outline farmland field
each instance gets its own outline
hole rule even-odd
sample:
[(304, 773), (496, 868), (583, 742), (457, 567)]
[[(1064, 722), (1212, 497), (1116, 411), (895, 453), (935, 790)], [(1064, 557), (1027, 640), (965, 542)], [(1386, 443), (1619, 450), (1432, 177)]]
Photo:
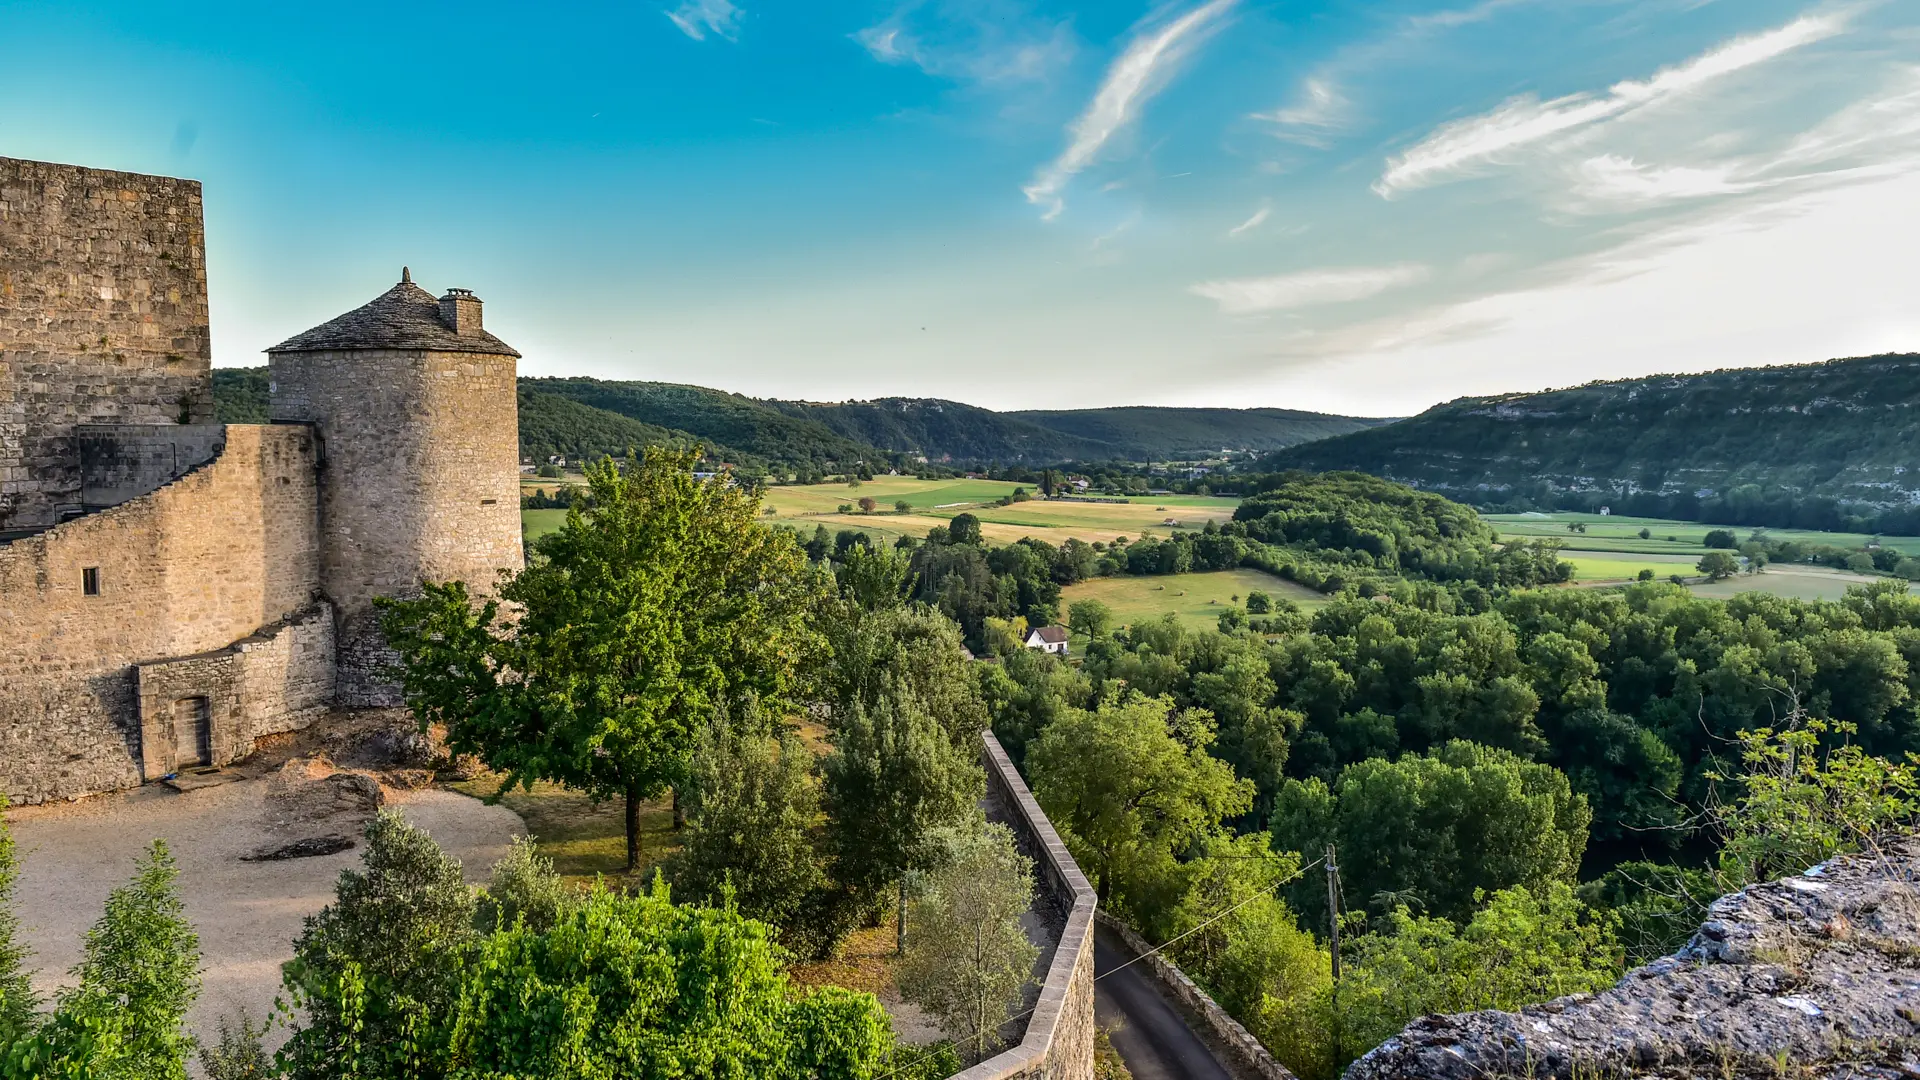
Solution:
[(1324, 606), (1329, 598), (1299, 585), (1256, 570), (1240, 569), (1160, 576), (1096, 578), (1065, 587), (1060, 597), (1063, 614), (1072, 602), (1089, 599), (1099, 600), (1113, 610), (1116, 625), (1123, 626), (1155, 619), (1172, 612), (1189, 628), (1214, 628), (1220, 612), (1233, 605), (1232, 597), (1238, 595), (1242, 607), (1249, 591), (1260, 590), (1277, 599), (1284, 597), (1306, 608)]
[[(1550, 538), (1560, 540), (1569, 550), (1702, 555), (1707, 531), (1726, 528), (1743, 541), (1756, 530), (1751, 527), (1720, 526), (1663, 519), (1576, 513), (1483, 515), (1484, 519), (1504, 537)], [(1875, 538), (1865, 534), (1770, 528), (1763, 530), (1769, 538), (1858, 549)], [(1920, 537), (1879, 537), (1881, 544), (1911, 555), (1920, 555)], [(1586, 526), (1585, 533), (1569, 532), (1566, 526), (1572, 522)], [(1648, 540), (1638, 537), (1643, 528), (1652, 534)]]
[[(808, 533), (819, 523), (831, 530), (857, 529), (869, 532), (876, 540), (889, 541), (902, 534), (920, 537), (960, 513), (971, 513), (982, 522), (982, 535), (992, 543), (1010, 543), (1029, 535), (1058, 545), (1071, 537), (1087, 541), (1169, 535), (1179, 530), (1203, 528), (1207, 521), (1229, 521), (1238, 500), (1192, 496), (1141, 497), (1127, 503), (1109, 503), (1033, 500), (1002, 507), (990, 505), (1022, 485), (1005, 482), (965, 480), (921, 480), (904, 477), (881, 477), (855, 488), (842, 484), (770, 487), (767, 502), (777, 513), (769, 519), (790, 524)], [(879, 506), (873, 514), (840, 514), (839, 506), (856, 503), (862, 497), (872, 497)], [(908, 515), (894, 512), (894, 503), (904, 501), (913, 509)]]

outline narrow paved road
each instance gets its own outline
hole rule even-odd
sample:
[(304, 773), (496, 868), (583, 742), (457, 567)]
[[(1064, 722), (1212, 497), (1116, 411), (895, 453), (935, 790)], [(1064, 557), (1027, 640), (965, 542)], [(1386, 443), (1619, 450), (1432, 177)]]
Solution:
[[(1104, 1027), (1122, 1026), (1112, 1034), (1112, 1044), (1136, 1080), (1234, 1080), (1201, 1039), (1189, 1029), (1179, 1011), (1161, 997), (1157, 987), (1142, 964), (1136, 963), (1096, 982), (1095, 1012), (1097, 1022)], [(1103, 976), (1117, 968), (1133, 955), (1103, 926), (1095, 931), (1095, 976)]]

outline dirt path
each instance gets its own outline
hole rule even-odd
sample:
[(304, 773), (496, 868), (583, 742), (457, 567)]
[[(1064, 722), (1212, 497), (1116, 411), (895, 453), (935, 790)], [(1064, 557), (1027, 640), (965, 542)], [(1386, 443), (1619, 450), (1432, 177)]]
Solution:
[[(237, 856), (288, 840), (288, 824), (268, 801), (269, 781), (260, 778), (182, 793), (156, 786), (73, 804), (11, 810), (6, 817), (24, 858), (19, 907), (39, 991), (46, 995), (69, 982), (66, 973), (80, 959), (85, 931), (99, 918), (108, 891), (130, 879), (135, 860), (154, 837), (166, 840), (179, 864), (187, 914), (199, 933), (205, 971), (203, 992), (189, 1019), (190, 1028), (204, 1037), (214, 1037), (220, 1017), (233, 1018), (242, 1010), (259, 1019), (271, 1006), (279, 985), (279, 971), (305, 918), (330, 901), (339, 870), (360, 860), (359, 848), (332, 855), (273, 862), (241, 862)], [(479, 882), (524, 826), (512, 811), (448, 791), (430, 789), (396, 795), (397, 808), (464, 863), (468, 879)]]

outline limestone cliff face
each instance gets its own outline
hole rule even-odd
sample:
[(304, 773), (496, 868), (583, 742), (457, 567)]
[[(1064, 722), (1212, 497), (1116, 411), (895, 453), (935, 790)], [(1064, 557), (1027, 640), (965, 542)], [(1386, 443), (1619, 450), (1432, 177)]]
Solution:
[(1491, 1011), (1422, 1018), (1351, 1066), (1345, 1080), (1494, 1080), (1498, 1078), (1702, 1077), (1723, 1080), (1754, 1078), (1920, 1078), (1920, 840), (1907, 837), (1877, 854), (1839, 858), (1794, 878), (1753, 886), (1714, 902), (1709, 919), (1681, 952), (1631, 972), (1610, 991), (1561, 999), (1513, 1013)]

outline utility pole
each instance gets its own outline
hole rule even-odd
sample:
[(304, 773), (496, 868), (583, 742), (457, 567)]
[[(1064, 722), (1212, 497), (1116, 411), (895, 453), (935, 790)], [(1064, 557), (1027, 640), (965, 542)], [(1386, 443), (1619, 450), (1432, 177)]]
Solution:
[(1335, 1064), (1342, 1061), (1343, 1028), (1338, 999), (1340, 982), (1339, 895), (1336, 850), (1332, 843), (1326, 847), (1325, 860), (1328, 894), (1329, 936), (1331, 960), (1332, 990), (1331, 1047)]
[(1331, 950), (1331, 966), (1332, 976), (1336, 984), (1340, 978), (1340, 951), (1338, 889), (1338, 871), (1336, 862), (1334, 845), (1328, 844), (1325, 858), (1329, 915), (1329, 935)]

